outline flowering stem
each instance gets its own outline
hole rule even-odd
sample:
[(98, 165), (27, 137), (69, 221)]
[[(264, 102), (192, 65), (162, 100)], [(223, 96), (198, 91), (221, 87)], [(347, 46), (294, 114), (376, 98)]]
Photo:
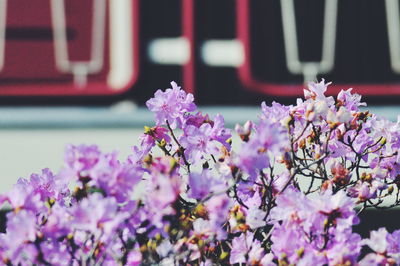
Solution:
[(172, 137), (177, 145), (178, 145), (179, 149), (179, 153), (178, 153), (182, 158), (184, 162), (187, 167), (188, 172), (190, 173), (190, 164), (187, 160), (184, 153), (185, 149), (179, 142), (174, 133), (172, 128), (171, 128), (170, 124), (168, 120), (166, 120), (166, 123), (168, 128), (170, 132)]

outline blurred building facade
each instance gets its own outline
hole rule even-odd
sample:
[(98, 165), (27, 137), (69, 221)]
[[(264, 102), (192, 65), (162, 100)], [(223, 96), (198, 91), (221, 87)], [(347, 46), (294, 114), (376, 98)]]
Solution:
[(156, 89), (168, 87), (170, 81), (175, 80), (189, 91), (195, 93), (199, 103), (225, 105), (258, 103), (262, 100), (292, 99), (302, 94), (302, 88), (305, 81), (323, 78), (334, 83), (330, 90), (332, 94), (343, 88), (352, 87), (358, 92), (371, 97), (378, 103), (399, 99), (400, 89), (400, 21), (398, 0), (377, 1), (371, 0), (270, 0), (167, 0), (92, 0), (88, 1), (72, 0), (29, 1), (21, 0), (0, 0), (0, 104), (7, 105), (63, 104), (74, 105), (106, 105), (119, 100), (130, 99), (142, 104)]

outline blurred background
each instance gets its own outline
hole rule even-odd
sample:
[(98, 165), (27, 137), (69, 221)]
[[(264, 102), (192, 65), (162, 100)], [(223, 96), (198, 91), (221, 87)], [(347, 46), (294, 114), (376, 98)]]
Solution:
[(98, 144), (104, 151), (121, 150), (121, 160), (128, 155), (144, 125), (153, 125), (153, 116), (145, 109), (144, 102), (158, 89), (167, 88), (172, 79), (194, 95), (200, 109), (213, 115), (219, 113), (223, 114), (229, 127), (257, 117), (259, 103), (277, 101), (290, 104), (301, 96), (305, 81), (324, 79), (334, 82), (327, 93), (335, 94), (341, 89), (352, 87), (368, 102), (371, 111), (395, 120), (400, 112), (400, 13), (398, 0), (372, 0), (197, 0), (47, 0), (0, 0), (0, 193), (8, 190), (18, 177), (29, 177), (30, 173), (49, 167), (56, 172), (62, 165), (64, 144)]

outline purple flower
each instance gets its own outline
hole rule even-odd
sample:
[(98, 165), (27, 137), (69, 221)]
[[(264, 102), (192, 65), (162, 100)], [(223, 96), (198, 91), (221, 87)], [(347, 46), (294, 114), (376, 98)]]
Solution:
[(107, 237), (112, 237), (112, 236), (119, 225), (123, 220), (127, 218), (127, 213), (118, 213), (118, 206), (116, 200), (113, 198), (104, 198), (100, 193), (95, 193), (84, 199), (76, 206), (71, 210), (71, 214), (73, 218), (72, 223), (74, 229), (79, 230), (83, 232), (90, 232), (99, 237), (103, 233)]
[(393, 254), (399, 254), (400, 252), (400, 230), (396, 230), (391, 234), (387, 235), (387, 240), (388, 244), (387, 249), (388, 253)]
[(327, 89), (327, 88), (331, 83), (332, 82), (325, 83), (325, 81), (323, 78), (320, 83), (313, 82), (309, 82), (308, 84), (308, 88), (306, 89), (304, 89), (304, 96), (307, 100), (308, 99), (310, 98), (315, 100), (318, 99), (325, 99), (325, 93)]
[(165, 224), (162, 217), (170, 215), (175, 214), (175, 211), (172, 205), (178, 197), (181, 191), (181, 184), (178, 176), (174, 175), (170, 176), (160, 173), (153, 173), (147, 181), (146, 193), (144, 197), (145, 209), (145, 218), (149, 219), (152, 226), (153, 224), (156, 228), (163, 229)]
[(197, 218), (193, 223), (193, 233), (196, 237), (200, 239), (207, 240), (214, 236), (215, 232), (213, 226), (209, 220), (205, 220), (202, 218)]
[(26, 241), (34, 241), (36, 238), (36, 217), (33, 213), (28, 211), (23, 210), (17, 213), (9, 213), (7, 216), (7, 233), (12, 239), (12, 244), (16, 246)]
[[(358, 223), (358, 219), (355, 213), (353, 201), (347, 197), (345, 192), (340, 191), (335, 194), (328, 190), (311, 198), (307, 198), (303, 193), (292, 189), (287, 189), (284, 193), (278, 196), (276, 201), (277, 205), (271, 212), (271, 217), (275, 227), (272, 234), (272, 250), (277, 257), (284, 255), (288, 263), (305, 263), (303, 265), (312, 260), (319, 260), (323, 262), (336, 263), (355, 262), (359, 254), (361, 247), (361, 239), (359, 235), (352, 233), (352, 226)], [(321, 254), (322, 249), (326, 251), (325, 255)]]
[(56, 241), (61, 237), (68, 235), (72, 230), (71, 225), (71, 221), (73, 218), (71, 213), (71, 209), (65, 206), (58, 203), (56, 203), (52, 206), (51, 213), (46, 216), (46, 222), (42, 228), (42, 232), (46, 238), (50, 238)]
[(42, 202), (50, 198), (56, 200), (60, 200), (69, 195), (68, 181), (56, 175), (56, 176), (47, 168), (42, 170), (42, 174), (40, 175), (36, 174), (32, 174), (30, 178), (30, 186), (34, 188), (34, 193), (40, 194)]
[(44, 209), (44, 202), (41, 201), (41, 195), (34, 192), (34, 188), (30, 185), (28, 181), (25, 179), (20, 178), (10, 191), (6, 194), (3, 200), (8, 201), (13, 209), (17, 211), (21, 209), (29, 210), (38, 213)]
[(346, 195), (346, 193), (342, 190), (333, 195), (329, 189), (323, 193), (312, 199), (312, 203), (318, 212), (326, 215), (330, 219), (334, 219), (335, 225), (337, 227), (341, 227), (348, 228), (354, 225), (358, 224), (359, 220), (354, 210), (354, 201)]
[(271, 106), (267, 106), (265, 102), (262, 102), (261, 107), (262, 112), (261, 119), (270, 121), (274, 123), (281, 123), (281, 122), (286, 120), (289, 115), (290, 109), (294, 106), (286, 106), (273, 101)]
[(185, 147), (185, 154), (188, 160), (192, 163), (197, 163), (201, 160), (205, 158), (206, 155), (219, 154), (219, 149), (216, 142), (209, 138), (212, 134), (213, 129), (210, 124), (207, 123), (200, 126), (200, 128), (196, 128), (195, 126), (189, 126), (185, 128), (185, 133), (180, 139), (181, 144)]
[(71, 255), (68, 249), (69, 249), (67, 245), (58, 241), (51, 241), (53, 242), (46, 241), (41, 244), (41, 250), (43, 253), (43, 255), (47, 262), (53, 264), (51, 265), (64, 266), (70, 265), (69, 261), (71, 260)]
[(252, 136), (248, 141), (243, 143), (240, 153), (236, 156), (236, 165), (245, 172), (253, 179), (257, 176), (258, 172), (270, 165), (270, 155), (279, 154), (288, 144), (288, 136), (286, 131), (279, 123), (272, 123), (266, 120), (261, 120)]
[(129, 253), (127, 261), (127, 265), (132, 266), (137, 266), (141, 265), (142, 258), (142, 254), (137, 250), (133, 250)]
[(226, 237), (226, 231), (222, 228), (223, 224), (227, 222), (228, 218), (228, 211), (232, 206), (232, 199), (225, 194), (221, 194), (213, 197), (204, 203), (206, 210), (207, 210), (210, 222), (213, 227), (218, 239), (222, 239)]
[(208, 114), (203, 115), (201, 112), (198, 112), (194, 114), (189, 114), (186, 116), (185, 117), (185, 125), (187, 126), (192, 125), (198, 128), (202, 125), (202, 124), (207, 123), (211, 124), (213, 127), (214, 122), (209, 118)]
[(347, 90), (341, 90), (338, 95), (337, 98), (337, 99), (340, 104), (341, 105), (347, 107), (345, 108), (353, 112), (358, 112), (359, 110), (359, 106), (364, 106), (368, 105), (364, 102), (361, 102), (361, 95), (357, 94), (351, 94), (352, 88), (351, 88)]
[(140, 167), (141, 167), (143, 162), (144, 156), (148, 153), (146, 153), (137, 146), (133, 146), (132, 149), (132, 154), (128, 156), (127, 162), (135, 166)]
[(222, 115), (218, 114), (214, 119), (214, 123), (212, 129), (210, 133), (210, 138), (219, 142), (223, 145), (229, 150), (231, 149), (231, 148), (230, 144), (226, 141), (232, 137), (230, 130), (226, 128), (225, 127), (224, 119)]
[(156, 141), (161, 142), (163, 139), (166, 143), (170, 143), (171, 139), (169, 135), (168, 134), (169, 130), (166, 128), (158, 126), (152, 127), (154, 128), (145, 127), (145, 133), (139, 137), (140, 142), (140, 146), (143, 151), (144, 155), (145, 154), (149, 153), (151, 149), (156, 143)]
[(371, 231), (370, 234), (370, 238), (363, 241), (363, 243), (367, 245), (374, 251), (378, 253), (385, 253), (387, 249), (388, 245), (387, 239), (389, 234), (385, 228), (381, 228), (376, 231)]
[(363, 202), (367, 200), (376, 198), (378, 192), (386, 188), (387, 187), (385, 184), (378, 180), (373, 180), (370, 182), (364, 182), (360, 180), (356, 182), (356, 184), (348, 189), (348, 192), (351, 197), (359, 198), (358, 199), (359, 202)]
[(248, 209), (246, 219), (246, 224), (252, 229), (256, 229), (260, 227), (262, 227), (266, 225), (266, 222), (264, 218), (266, 217), (266, 212), (258, 208), (258, 206), (252, 206)]
[(238, 237), (233, 238), (232, 242), (232, 246), (230, 258), (230, 263), (233, 264), (240, 263), (244, 263), (248, 265), (258, 265), (264, 256), (264, 250), (261, 246), (260, 242), (254, 238), (254, 234), (248, 231), (242, 234)]
[(86, 145), (75, 146), (73, 145), (67, 145), (65, 152), (65, 161), (67, 168), (71, 170), (75, 175), (74, 177), (78, 177), (78, 178), (87, 176), (89, 170), (94, 167), (97, 163), (101, 154), (99, 148), (95, 145), (88, 146)]
[(358, 265), (362, 266), (379, 265), (396, 265), (395, 262), (396, 261), (391, 260), (391, 261), (387, 259), (384, 255), (375, 253), (372, 253), (368, 254), (360, 261)]
[(123, 202), (129, 199), (134, 190), (136, 184), (140, 182), (142, 178), (143, 173), (143, 169), (134, 165), (127, 163), (120, 163), (117, 159), (118, 154), (116, 152), (109, 154), (102, 154), (99, 158), (97, 163), (89, 172), (89, 177), (92, 179), (89, 183), (101, 189), (107, 195), (112, 196), (116, 198), (119, 203)]
[(184, 91), (180, 89), (175, 82), (171, 82), (172, 89), (170, 88), (165, 91), (157, 90), (153, 98), (147, 101), (146, 104), (149, 110), (155, 113), (155, 119), (157, 125), (165, 125), (168, 121), (172, 128), (182, 125), (184, 120), (183, 115), (187, 112), (192, 112), (197, 108), (193, 102), (194, 98), (192, 94), (188, 94)]
[(274, 221), (286, 220), (291, 221), (294, 223), (301, 223), (309, 217), (310, 212), (313, 208), (312, 204), (303, 193), (298, 191), (294, 189), (290, 189), (288, 188), (281, 194), (277, 196), (276, 201), (277, 207), (271, 210), (271, 219)]
[[(217, 264), (270, 265), (400, 265), (400, 230), (390, 233), (384, 228), (371, 232), (370, 238), (362, 240), (352, 227), (360, 222), (355, 210), (356, 203), (368, 208), (389, 201), (389, 195), (397, 195), (400, 172), (400, 117), (397, 124), (359, 110), (362, 98), (349, 90), (340, 92), (335, 103), (334, 98), (325, 96), (328, 84), (323, 81), (319, 83), (310, 83), (305, 92), (305, 100), (298, 99), (296, 106), (286, 106), (274, 103), (270, 107), (263, 103), (258, 123), (247, 122), (244, 127), (236, 126), (236, 130), (243, 141), (239, 152), (231, 151), (231, 131), (225, 128), (223, 116), (217, 115), (212, 121), (207, 114), (192, 113), (196, 108), (191, 94), (187, 94), (173, 82), (171, 89), (156, 92), (155, 97), (146, 102), (149, 109), (155, 113), (157, 126), (145, 128), (145, 132), (126, 161), (119, 161), (117, 152), (102, 153), (97, 146), (66, 146), (65, 167), (56, 175), (46, 168), (39, 174), (32, 174), (29, 180), (21, 178), (10, 191), (0, 196), (0, 205), (9, 205), (6, 233), (0, 233), (0, 260), (3, 264), (24, 265), (77, 265), (82, 263), (93, 265), (191, 264), (208, 265)], [(372, 251), (361, 258), (360, 251), (363, 246)], [(68, 187), (77, 184), (72, 193)]]
[(20, 263), (23, 265), (28, 265), (34, 263), (38, 252), (35, 247), (31, 243), (36, 240), (37, 224), (37, 218), (31, 211), (22, 210), (17, 213), (9, 213), (7, 216), (7, 229), (5, 234), (0, 233), (0, 258), (11, 261), (16, 264)]
[(236, 133), (239, 135), (242, 140), (246, 142), (248, 141), (253, 128), (253, 122), (249, 120), (242, 126), (238, 124), (236, 124), (235, 129)]
[(200, 173), (192, 172), (189, 176), (189, 185), (190, 189), (188, 193), (190, 197), (197, 199), (203, 199), (208, 195), (213, 192), (220, 192), (225, 191), (226, 187), (222, 179), (219, 179), (212, 174), (211, 170), (205, 169)]
[(263, 149), (272, 151), (273, 153), (277, 153), (283, 150), (288, 144), (288, 134), (287, 130), (277, 123), (272, 123), (265, 120), (261, 120), (259, 124), (257, 125), (255, 134), (250, 141), (253, 142), (257, 142)]
[(246, 143), (243, 143), (240, 153), (236, 156), (235, 160), (235, 164), (243, 171), (249, 175), (252, 180), (257, 176), (259, 171), (269, 166), (270, 165), (269, 158), (268, 154), (260, 150), (260, 144), (256, 141), (250, 141)]
[(385, 228), (381, 228), (377, 230), (370, 232), (370, 239), (363, 239), (363, 244), (368, 245), (374, 252), (366, 255), (360, 262), (360, 265), (397, 265), (400, 261), (400, 248), (399, 250), (400, 231), (398, 230), (394, 231), (391, 235)]
[(284, 258), (288, 260), (288, 263), (292, 263), (296, 262), (299, 258), (297, 252), (305, 248), (307, 243), (299, 228), (298, 230), (293, 230), (286, 228), (284, 224), (281, 225), (277, 224), (274, 228), (271, 238), (273, 244), (271, 249), (274, 255), (279, 258)]

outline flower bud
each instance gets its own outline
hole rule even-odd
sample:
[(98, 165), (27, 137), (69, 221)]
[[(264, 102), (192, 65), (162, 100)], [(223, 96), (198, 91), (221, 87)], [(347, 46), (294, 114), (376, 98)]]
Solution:
[(145, 164), (146, 162), (147, 165), (151, 165), (151, 164), (153, 160), (152, 159), (152, 155), (151, 154), (147, 154), (144, 158), (143, 160)]
[(222, 251), (220, 257), (219, 258), (220, 260), (224, 260), (226, 258), (228, 258), (226, 257), (230, 254), (228, 252), (224, 251)]
[(306, 139), (304, 138), (300, 140), (299, 143), (299, 147), (300, 149), (304, 149), (306, 146)]
[(144, 126), (144, 133), (147, 134), (151, 135), (151, 133), (152, 129), (150, 127), (146, 126)]
[(164, 148), (165, 147), (167, 143), (165, 139), (163, 138), (158, 144), (159, 147)]
[(297, 252), (298, 257), (301, 258), (303, 257), (304, 253), (304, 247), (301, 247)]

